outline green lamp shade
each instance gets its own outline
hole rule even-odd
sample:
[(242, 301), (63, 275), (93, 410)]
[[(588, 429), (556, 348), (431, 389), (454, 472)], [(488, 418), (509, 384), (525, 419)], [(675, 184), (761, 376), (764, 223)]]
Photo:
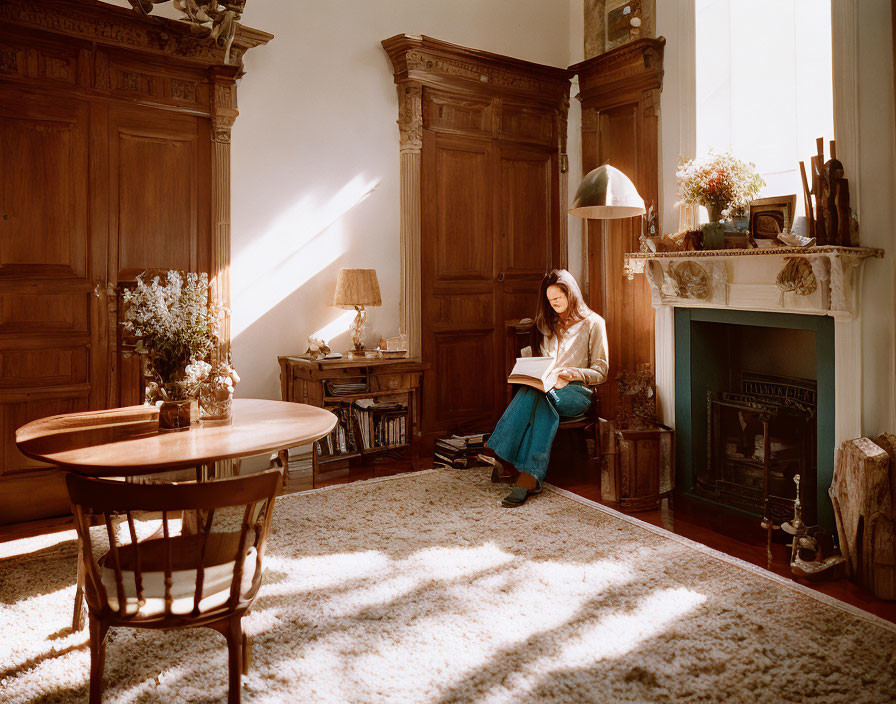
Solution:
[(622, 172), (612, 166), (606, 164), (591, 171), (586, 175), (577, 191), (570, 213), (579, 217), (591, 219), (613, 219), (637, 216), (646, 213), (644, 202), (631, 180)]

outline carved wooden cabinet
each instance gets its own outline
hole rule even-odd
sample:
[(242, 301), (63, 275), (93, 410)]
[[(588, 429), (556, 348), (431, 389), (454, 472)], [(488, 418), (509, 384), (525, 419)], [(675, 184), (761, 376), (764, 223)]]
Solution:
[(449, 432), (489, 430), (504, 407), (503, 321), (534, 315), (540, 281), (547, 270), (565, 264), (566, 236), (566, 125), (570, 72), (458, 46), (427, 37), (400, 35), (382, 42), (393, 64), (398, 93), (401, 159), (402, 275), (402, 326), (408, 331), (410, 352), (432, 367), (424, 379), (423, 424), (425, 447), (429, 447), (434, 437)]
[[(664, 39), (644, 38), (569, 67), (578, 75), (582, 108), (582, 138), (583, 174), (607, 162), (622, 171), (634, 182), (647, 207), (658, 211), (659, 127), (660, 92), (662, 88)], [(624, 275), (624, 253), (639, 250), (641, 217), (605, 221), (587, 220), (586, 254), (587, 292), (590, 306), (605, 318), (607, 326), (611, 380), (619, 370), (635, 370), (641, 364), (654, 362), (654, 316), (649, 289), (645, 279), (628, 280)], [(601, 387), (602, 412), (609, 418), (615, 417), (618, 400), (616, 385), (609, 383)]]
[(204, 271), (214, 276), (217, 296), (227, 300), (226, 266), (229, 261), (229, 133), (237, 113), (235, 85), (244, 51), (269, 40), (272, 35), (241, 27), (231, 56), (236, 65), (224, 65), (224, 51), (180, 22), (149, 17), (93, 0), (0, 0), (0, 507), (0, 524), (69, 512), (61, 474), (22, 456), (14, 445), (14, 430), (28, 421), (49, 415), (142, 402), (138, 360), (123, 354), (118, 322), (120, 294), (144, 268)]

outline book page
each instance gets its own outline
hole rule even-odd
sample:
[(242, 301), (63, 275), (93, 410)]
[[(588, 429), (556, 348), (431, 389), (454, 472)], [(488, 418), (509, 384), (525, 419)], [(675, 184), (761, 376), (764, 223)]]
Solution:
[(515, 364), (511, 372), (511, 376), (516, 375), (530, 376), (536, 379), (542, 379), (546, 373), (550, 371), (554, 365), (555, 361), (553, 357), (522, 357), (517, 359)]

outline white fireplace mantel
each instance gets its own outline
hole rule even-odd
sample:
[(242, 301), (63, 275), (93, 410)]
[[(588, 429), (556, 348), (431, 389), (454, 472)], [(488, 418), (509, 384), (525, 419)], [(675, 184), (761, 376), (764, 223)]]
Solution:
[(802, 248), (782, 247), (755, 249), (629, 253), (625, 255), (625, 271), (629, 278), (644, 272), (651, 290), (656, 316), (656, 376), (658, 400), (664, 422), (674, 426), (675, 371), (674, 330), (674, 311), (676, 307), (726, 309), (830, 316), (834, 318), (835, 336), (835, 447), (845, 440), (861, 436), (862, 398), (861, 280), (865, 260), (884, 257), (883, 249), (824, 246)]

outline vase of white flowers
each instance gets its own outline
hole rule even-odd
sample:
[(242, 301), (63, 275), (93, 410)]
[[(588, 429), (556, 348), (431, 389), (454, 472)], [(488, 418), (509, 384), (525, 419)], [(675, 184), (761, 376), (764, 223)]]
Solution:
[(146, 281), (146, 272), (137, 277), (135, 288), (124, 293), (122, 298), (127, 306), (123, 328), (137, 339), (136, 352), (142, 356), (144, 370), (147, 380), (146, 401), (160, 406), (159, 420), (160, 430), (183, 430), (199, 420), (198, 399), (201, 385), (213, 368), (207, 360), (215, 353), (218, 344), (217, 329), (223, 311), (211, 297), (207, 274), (183, 273), (171, 270), (162, 276), (154, 276), (151, 281)]
[[(691, 160), (680, 160), (677, 172), (679, 198), (681, 202), (696, 205), (704, 205), (708, 210), (712, 232), (721, 235), (721, 246), (724, 247), (724, 234), (720, 222), (732, 218), (734, 209), (744, 207), (757, 195), (765, 183), (757, 171), (754, 163), (741, 161), (729, 153), (718, 154), (711, 149), (705, 156)], [(706, 242), (708, 232), (704, 229), (704, 246), (708, 249), (716, 248), (719, 243)]]

